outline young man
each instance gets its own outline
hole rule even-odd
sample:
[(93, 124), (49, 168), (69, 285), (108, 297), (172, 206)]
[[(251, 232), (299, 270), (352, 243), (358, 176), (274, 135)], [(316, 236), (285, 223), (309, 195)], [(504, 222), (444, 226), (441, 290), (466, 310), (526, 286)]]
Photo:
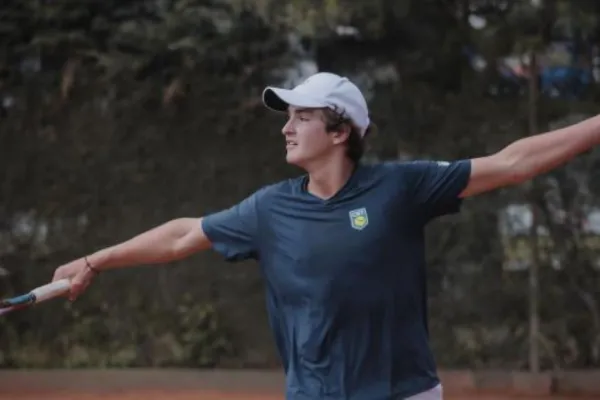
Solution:
[(305, 170), (306, 175), (262, 188), (231, 208), (205, 217), (176, 219), (122, 243), (57, 268), (54, 279), (69, 277), (72, 281), (71, 300), (80, 295), (98, 271), (143, 264), (163, 263), (183, 258), (211, 247), (229, 260), (258, 259), (265, 274), (270, 321), (286, 374), (286, 395), (289, 400), (344, 399), (362, 400), (387, 399), (441, 399), (442, 392), (428, 340), (425, 282), (424, 226), (434, 218), (458, 211), (463, 198), (508, 185), (517, 184), (560, 165), (600, 142), (600, 117), (595, 117), (570, 127), (519, 140), (490, 156), (452, 162), (415, 161), (360, 165), (364, 138), (369, 132), (370, 123), (367, 104), (358, 88), (346, 78), (328, 73), (318, 73), (293, 89), (267, 88), (262, 96), (266, 107), (289, 114), (283, 130), (288, 162)]

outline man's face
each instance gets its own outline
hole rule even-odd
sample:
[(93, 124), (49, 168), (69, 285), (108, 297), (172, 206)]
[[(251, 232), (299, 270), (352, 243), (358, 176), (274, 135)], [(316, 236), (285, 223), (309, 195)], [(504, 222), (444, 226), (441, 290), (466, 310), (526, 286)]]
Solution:
[(342, 135), (327, 132), (322, 109), (303, 109), (290, 106), (288, 112), (288, 120), (282, 130), (286, 140), (286, 151), (287, 149), (286, 161), (291, 164), (306, 168), (308, 164), (317, 160), (324, 159), (331, 155), (344, 140)]

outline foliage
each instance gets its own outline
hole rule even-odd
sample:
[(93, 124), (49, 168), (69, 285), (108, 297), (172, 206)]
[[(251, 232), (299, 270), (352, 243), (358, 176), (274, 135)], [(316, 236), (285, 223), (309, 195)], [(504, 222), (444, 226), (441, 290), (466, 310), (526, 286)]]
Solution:
[[(212, 0), (76, 1), (6, 0), (0, 4), (0, 34), (4, 45), (0, 62), (0, 171), (0, 291), (11, 293), (47, 280), (57, 265), (178, 216), (197, 216), (229, 206), (264, 184), (298, 173), (283, 165), (280, 135), (281, 119), (260, 109), (260, 91), (302, 61), (316, 62), (320, 69), (336, 70), (355, 78), (365, 90), (381, 133), (371, 141), (368, 159), (459, 158), (489, 153), (528, 133), (527, 74), (509, 81), (502, 72), (502, 59), (512, 55), (525, 61), (532, 50), (544, 55), (549, 44), (566, 40), (573, 42), (573, 64), (590, 66), (600, 10), (596, 1), (548, 1), (536, 8), (528, 1), (457, 0), (447, 1), (238, 1)], [(505, 268), (510, 257), (530, 259), (531, 237), (504, 237), (498, 228), (501, 211), (511, 204), (534, 203), (548, 232), (541, 271), (543, 368), (586, 368), (600, 365), (597, 248), (583, 245), (585, 214), (599, 205), (594, 153), (522, 187), (498, 191), (466, 202), (462, 214), (435, 223), (428, 229), (431, 335), (441, 364), (456, 367), (527, 367), (527, 274)], [(74, 305), (56, 302), (0, 320), (0, 365), (7, 367), (78, 367), (273, 365), (277, 360), (265, 316), (261, 275), (254, 264), (227, 265), (209, 252), (169, 266), (113, 272), (101, 277)], [(591, 83), (581, 95), (566, 98), (539, 97), (539, 129), (549, 129), (559, 119), (593, 113), (596, 87)], [(473, 12), (487, 20), (485, 29), (474, 29), (469, 22)], [(485, 68), (477, 72), (468, 54), (484, 58)], [(554, 253), (564, 262), (561, 270), (551, 266)]]
[[(53, 310), (57, 314), (67, 315), (60, 323), (60, 332), (50, 343), (39, 328), (20, 332), (18, 327), (9, 325), (5, 332), (8, 345), (0, 353), (1, 365), (6, 367), (33, 368), (57, 367), (62, 368), (117, 367), (192, 367), (203, 368), (216, 366), (222, 358), (233, 355), (232, 345), (214, 307), (207, 304), (198, 303), (190, 296), (184, 296), (174, 311), (155, 305), (148, 311), (147, 304), (139, 303), (135, 312), (145, 316), (143, 320), (136, 318), (115, 318), (116, 315), (123, 314), (118, 305), (104, 301), (100, 307), (90, 307), (86, 311), (66, 303), (62, 310)], [(41, 311), (36, 310), (31, 317), (33, 321), (40, 317)]]

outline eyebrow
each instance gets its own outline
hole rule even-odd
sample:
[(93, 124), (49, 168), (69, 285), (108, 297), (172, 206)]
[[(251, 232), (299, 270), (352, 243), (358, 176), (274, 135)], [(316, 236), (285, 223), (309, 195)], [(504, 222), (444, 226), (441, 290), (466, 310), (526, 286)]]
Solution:
[[(306, 113), (310, 114), (314, 114), (314, 111), (316, 110), (309, 108), (296, 108), (295, 111), (296, 114), (306, 114)], [(288, 115), (291, 115), (291, 112), (288, 108)]]

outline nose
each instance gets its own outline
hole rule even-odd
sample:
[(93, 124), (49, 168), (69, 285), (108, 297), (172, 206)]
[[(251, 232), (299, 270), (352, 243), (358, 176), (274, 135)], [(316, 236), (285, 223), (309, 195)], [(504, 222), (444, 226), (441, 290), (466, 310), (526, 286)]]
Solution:
[(294, 134), (293, 125), (291, 119), (288, 119), (288, 120), (282, 129), (282, 133), (285, 137), (286, 136)]

